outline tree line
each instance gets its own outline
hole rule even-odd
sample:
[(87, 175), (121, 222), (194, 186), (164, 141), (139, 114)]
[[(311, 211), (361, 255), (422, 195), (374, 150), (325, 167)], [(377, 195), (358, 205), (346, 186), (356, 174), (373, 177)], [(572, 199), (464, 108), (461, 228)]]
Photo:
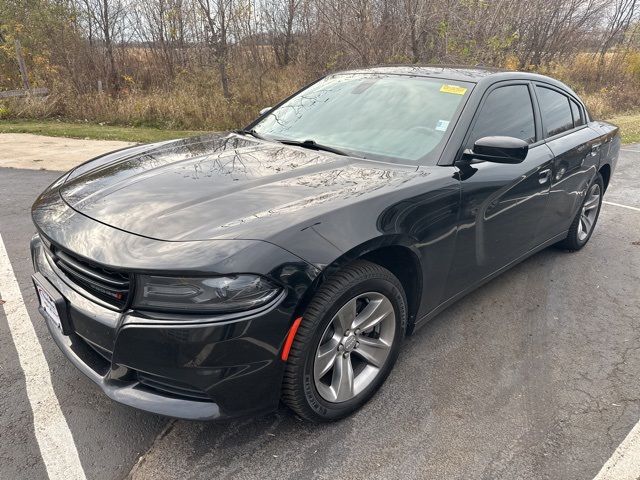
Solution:
[(281, 81), (292, 88), (330, 71), (379, 64), (458, 64), (494, 66), (547, 72), (571, 65), (572, 72), (560, 72), (572, 77), (581, 89), (594, 90), (606, 82), (628, 82), (640, 75), (640, 15), (639, 0), (137, 0), (0, 0), (0, 89), (19, 88), (20, 78), (15, 53), (15, 39), (21, 42), (32, 83), (79, 95), (102, 90), (112, 96), (155, 90), (171, 91), (186, 81), (205, 85), (228, 101), (257, 102), (270, 95), (264, 83)]

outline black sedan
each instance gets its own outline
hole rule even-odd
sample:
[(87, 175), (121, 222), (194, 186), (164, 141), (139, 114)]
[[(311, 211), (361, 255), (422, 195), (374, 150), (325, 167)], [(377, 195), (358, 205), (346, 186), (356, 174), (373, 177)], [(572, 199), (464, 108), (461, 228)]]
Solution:
[(33, 279), (52, 338), (68, 358), (115, 401), (155, 413), (191, 419), (220, 419), (274, 410), (282, 400), (301, 417), (313, 421), (330, 421), (346, 416), (364, 404), (384, 382), (401, 350), (403, 338), (461, 297), (541, 249), (556, 244), (571, 252), (583, 247), (593, 233), (604, 194), (615, 167), (620, 146), (618, 127), (593, 120), (579, 97), (563, 83), (535, 74), (438, 67), (386, 67), (331, 74), (268, 110), (244, 130), (129, 148), (93, 159), (62, 176), (37, 199), (31, 212), (37, 231), (31, 245), (35, 273)]

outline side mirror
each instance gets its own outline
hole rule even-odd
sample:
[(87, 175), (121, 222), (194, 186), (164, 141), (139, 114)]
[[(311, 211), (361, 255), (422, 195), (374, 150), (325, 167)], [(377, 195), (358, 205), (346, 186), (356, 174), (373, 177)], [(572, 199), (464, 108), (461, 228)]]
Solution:
[(273, 109), (271, 108), (273, 107), (265, 107), (259, 111), (259, 116), (263, 116), (264, 115)]
[(468, 149), (464, 151), (464, 156), (468, 158), (475, 158), (491, 162), (509, 164), (514, 164), (521, 163), (527, 156), (529, 146), (527, 142), (518, 138), (502, 136), (489, 136), (478, 139), (475, 143), (472, 150)]

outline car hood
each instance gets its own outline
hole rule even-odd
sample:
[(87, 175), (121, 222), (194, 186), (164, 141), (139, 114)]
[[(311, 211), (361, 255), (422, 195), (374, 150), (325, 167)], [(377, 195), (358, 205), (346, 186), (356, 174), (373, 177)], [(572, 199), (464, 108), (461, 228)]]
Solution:
[(356, 199), (391, 191), (425, 173), (416, 168), (362, 160), (259, 140), (235, 134), (214, 134), (141, 148), (137, 147), (88, 162), (73, 170), (59, 188), (61, 197), (71, 208), (101, 223), (129, 232), (155, 239), (177, 241), (241, 238), (266, 240), (277, 230), (305, 223), (326, 211), (346, 205)]

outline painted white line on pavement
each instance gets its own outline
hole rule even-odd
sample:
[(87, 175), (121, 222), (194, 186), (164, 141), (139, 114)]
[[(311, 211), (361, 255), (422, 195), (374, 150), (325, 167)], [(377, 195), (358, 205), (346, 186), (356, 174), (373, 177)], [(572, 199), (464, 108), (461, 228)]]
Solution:
[(640, 153), (640, 150), (637, 150), (629, 149), (622, 148), (619, 150), (627, 152)]
[(638, 422), (598, 473), (593, 480), (636, 480), (640, 479), (640, 422)]
[(85, 480), (85, 476), (72, 435), (62, 412), (52, 385), (50, 371), (30, 318), (27, 311), (4, 244), (0, 234), (0, 297), (5, 302), (2, 306), (6, 315), (11, 335), (17, 351), (20, 363), (25, 377), (27, 394), (33, 414), (35, 435), (49, 478), (53, 480)]
[(626, 205), (616, 203), (602, 200), (604, 201), (602, 203), (609, 205), (615, 206), (632, 210), (640, 212), (640, 208)]

